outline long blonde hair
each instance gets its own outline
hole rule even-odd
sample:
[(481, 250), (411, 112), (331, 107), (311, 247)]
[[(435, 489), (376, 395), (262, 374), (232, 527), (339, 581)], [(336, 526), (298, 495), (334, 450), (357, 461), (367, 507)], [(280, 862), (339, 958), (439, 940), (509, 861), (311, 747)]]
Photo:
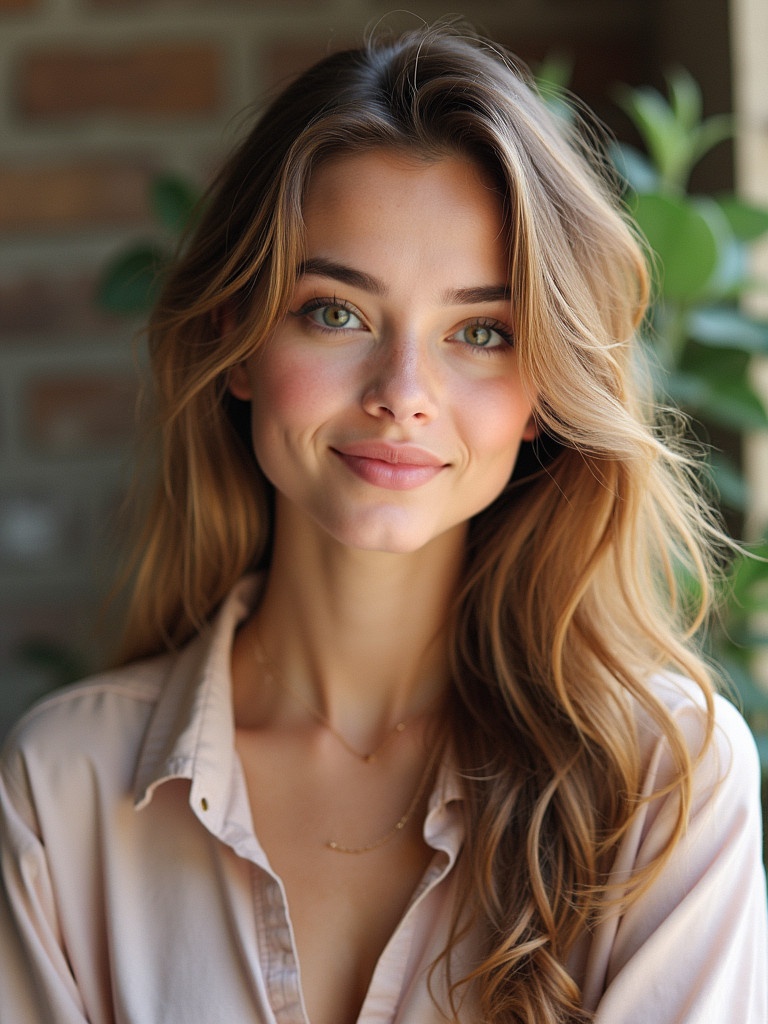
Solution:
[[(660, 422), (646, 389), (636, 336), (648, 299), (646, 260), (602, 170), (576, 131), (555, 119), (508, 55), (492, 45), (441, 26), (330, 56), (308, 71), (273, 102), (224, 167), (207, 198), (201, 222), (166, 282), (148, 330), (157, 415), (150, 503), (136, 547), (123, 661), (178, 646), (201, 628), (242, 573), (269, 564), (272, 495), (248, 445), (247, 410), (226, 392), (227, 372), (262, 344), (286, 311), (302, 252), (302, 203), (313, 168), (330, 156), (386, 146), (434, 159), (457, 152), (477, 162), (492, 178), (504, 201), (515, 335), (521, 378), (537, 401), (540, 437), (522, 457), (506, 491), (471, 523), (463, 586), (457, 597), (451, 643), (456, 748), (467, 794), (467, 839), (459, 865), (469, 897), (458, 908), (449, 953), (472, 909), (485, 941), (484, 958), (469, 979), (454, 979), (456, 1006), (466, 983), (477, 990), (484, 1022), (585, 1022), (578, 987), (563, 966), (579, 934), (594, 921), (611, 892), (608, 875), (612, 858), (639, 805), (642, 767), (635, 722), (641, 712), (666, 739), (676, 772), (677, 824), (667, 848), (623, 898), (634, 899), (659, 869), (684, 829), (694, 760), (674, 722), (647, 684), (651, 674), (674, 667), (699, 682), (711, 732), (712, 686), (690, 640), (709, 603), (709, 554), (717, 533), (692, 483), (693, 467)], [(682, 571), (699, 580), (696, 600), (684, 600), (676, 582)]]

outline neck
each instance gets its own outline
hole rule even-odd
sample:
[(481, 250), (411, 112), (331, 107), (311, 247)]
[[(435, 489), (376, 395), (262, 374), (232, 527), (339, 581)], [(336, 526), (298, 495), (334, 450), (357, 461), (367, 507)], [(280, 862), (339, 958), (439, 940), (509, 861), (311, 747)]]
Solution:
[(281, 530), (278, 523), (271, 566), (260, 606), (238, 636), (233, 664), (238, 719), (248, 721), (264, 718), (264, 698), (274, 710), (283, 700), (274, 693), (265, 695), (254, 655), (256, 637), (275, 673), (338, 729), (364, 748), (396, 722), (433, 708), (446, 690), (446, 630), (463, 560), (465, 535), (463, 529), (446, 533), (415, 553), (399, 554), (351, 550), (311, 530)]

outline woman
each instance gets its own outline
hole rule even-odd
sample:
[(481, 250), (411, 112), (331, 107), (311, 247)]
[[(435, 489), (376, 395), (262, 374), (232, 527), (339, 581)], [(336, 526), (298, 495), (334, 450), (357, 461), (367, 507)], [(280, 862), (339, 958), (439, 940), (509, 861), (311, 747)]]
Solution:
[[(530, 88), (492, 46), (427, 29), (324, 59), (275, 100), (220, 174), (193, 239), (167, 281), (149, 330), (160, 430), (158, 474), (137, 552), (122, 668), (50, 699), (18, 728), (4, 757), (3, 1021), (176, 1022), (581, 1022), (677, 1024), (765, 1020), (765, 901), (754, 746), (738, 714), (716, 695), (689, 638), (705, 615), (708, 554), (719, 537), (692, 489), (690, 463), (664, 439), (643, 388), (633, 336), (648, 299), (643, 257), (607, 186)], [(702, 600), (692, 609), (674, 585), (681, 568), (699, 578)]]

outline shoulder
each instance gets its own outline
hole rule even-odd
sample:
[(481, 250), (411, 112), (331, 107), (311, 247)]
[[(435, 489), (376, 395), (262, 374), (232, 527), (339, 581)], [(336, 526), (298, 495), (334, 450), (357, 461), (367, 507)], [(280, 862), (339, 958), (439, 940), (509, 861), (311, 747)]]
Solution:
[[(759, 815), (760, 801), (761, 767), (756, 743), (748, 725), (735, 705), (719, 693), (712, 694), (710, 701), (699, 686), (691, 680), (671, 673), (654, 677), (650, 687), (652, 694), (667, 711), (691, 761), (691, 800), (689, 811), (692, 818), (706, 809), (715, 809), (721, 820), (742, 814)], [(645, 768), (645, 794), (672, 792), (679, 763), (671, 751), (669, 735), (646, 721), (642, 726)]]
[(35, 787), (35, 782), (68, 781), (81, 769), (97, 764), (129, 767), (136, 759), (148, 724), (169, 670), (170, 660), (167, 655), (104, 673), (54, 692), (37, 703), (12, 729), (0, 753), (0, 776), (9, 787), (19, 792), (26, 792)]
[[(759, 761), (751, 732), (736, 707), (720, 695), (707, 696), (693, 681), (667, 674), (654, 679), (648, 689), (668, 715), (666, 726), (675, 729), (676, 739), (649, 717), (639, 725), (644, 734), (645, 787), (636, 812), (618, 847), (612, 874), (620, 886), (634, 875), (642, 882), (617, 914), (610, 914), (596, 927), (585, 986), (585, 1005), (596, 1010), (595, 1020), (606, 1024), (650, 1022), (765, 1021), (766, 912), (759, 788)], [(671, 748), (676, 744), (690, 759), (690, 785), (681, 804), (677, 762)]]
[(667, 710), (685, 737), (691, 753), (695, 755), (702, 752), (702, 747), (709, 747), (712, 755), (716, 754), (723, 761), (726, 768), (732, 765), (744, 768), (759, 768), (759, 760), (754, 739), (748, 725), (734, 703), (718, 692), (712, 694), (710, 706), (700, 686), (688, 678), (670, 673), (653, 677), (650, 687), (652, 693)]
[(24, 715), (10, 732), (3, 749), (3, 761), (10, 750), (35, 744), (52, 742), (60, 733), (65, 724), (71, 738), (74, 730), (86, 735), (93, 735), (93, 730), (107, 725), (115, 715), (122, 718), (130, 709), (146, 709), (155, 703), (167, 672), (168, 658), (163, 656), (102, 673), (57, 690), (40, 700)]

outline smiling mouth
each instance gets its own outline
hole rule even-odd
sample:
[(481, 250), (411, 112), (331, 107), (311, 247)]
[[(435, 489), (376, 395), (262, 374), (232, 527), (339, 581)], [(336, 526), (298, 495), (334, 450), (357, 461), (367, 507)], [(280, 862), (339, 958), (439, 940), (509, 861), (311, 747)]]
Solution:
[(370, 459), (394, 465), (407, 465), (416, 466), (443, 467), (446, 463), (434, 453), (417, 445), (405, 444), (399, 444), (371, 441), (360, 441), (347, 443), (342, 448), (334, 449), (339, 455)]
[(446, 468), (447, 464), (432, 453), (417, 446), (405, 445), (394, 445), (367, 442), (345, 445), (343, 449), (332, 448), (333, 452), (346, 467), (357, 477), (372, 485), (391, 490), (411, 490), (430, 482)]

